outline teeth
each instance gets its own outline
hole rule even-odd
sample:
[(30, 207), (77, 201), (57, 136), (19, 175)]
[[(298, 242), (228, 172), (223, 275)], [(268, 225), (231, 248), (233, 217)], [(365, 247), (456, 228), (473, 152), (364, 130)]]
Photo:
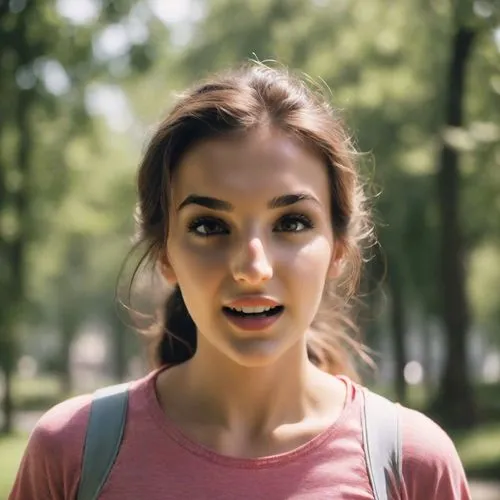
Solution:
[(247, 314), (255, 314), (262, 313), (268, 311), (272, 309), (272, 307), (268, 306), (258, 306), (254, 307), (240, 307), (230, 308), (238, 312), (241, 312)]

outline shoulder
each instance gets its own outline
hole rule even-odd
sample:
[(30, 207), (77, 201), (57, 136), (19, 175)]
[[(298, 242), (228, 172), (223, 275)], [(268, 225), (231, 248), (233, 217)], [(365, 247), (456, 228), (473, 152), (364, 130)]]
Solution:
[(15, 499), (31, 498), (35, 499), (48, 498), (73, 498), (77, 487), (87, 423), (92, 399), (90, 394), (69, 399), (58, 404), (46, 412), (39, 420), (31, 433), (15, 482), (10, 498)]
[(437, 498), (445, 500), (470, 498), (465, 473), (456, 448), (451, 438), (438, 424), (422, 413), (399, 405), (400, 421), (403, 447), (402, 464), (404, 484), (409, 499), (426, 498), (430, 499)]
[(92, 399), (92, 395), (82, 395), (64, 401), (56, 405), (47, 411), (38, 421), (32, 433), (31, 438), (49, 439), (57, 441), (70, 436), (75, 436), (83, 432), (84, 434), (89, 415)]
[[(46, 412), (39, 420), (35, 426), (29, 438), (27, 446), (19, 468), (9, 500), (24, 500), (28, 498), (35, 500), (49, 499), (56, 500), (76, 497), (80, 475), (85, 440), (92, 402), (94, 398), (94, 394), (87, 394), (66, 400), (58, 404)], [(135, 380), (129, 384), (129, 409), (142, 410), (149, 395), (155, 391), (152, 382), (157, 372), (153, 372), (141, 379)]]
[(152, 377), (148, 376), (128, 383), (104, 387), (95, 393), (77, 396), (66, 400), (54, 406), (43, 415), (37, 423), (30, 437), (30, 441), (40, 441), (52, 447), (56, 447), (60, 444), (66, 448), (70, 445), (73, 450), (78, 449), (81, 453), (91, 409), (95, 396), (101, 394), (102, 396), (111, 395), (117, 392), (122, 392), (122, 387), (129, 393), (131, 402), (137, 404), (136, 398), (146, 392), (148, 388), (148, 382)]
[(403, 441), (404, 457), (405, 461), (412, 462), (414, 465), (431, 460), (437, 462), (450, 457), (450, 454), (455, 454), (456, 450), (453, 442), (447, 433), (433, 420), (421, 412), (399, 405), (398, 404)]

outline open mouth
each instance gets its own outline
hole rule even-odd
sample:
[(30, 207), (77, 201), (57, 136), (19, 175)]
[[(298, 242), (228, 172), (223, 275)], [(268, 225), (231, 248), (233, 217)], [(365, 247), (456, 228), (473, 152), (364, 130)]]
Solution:
[(279, 305), (272, 307), (264, 307), (264, 306), (233, 308), (229, 307), (223, 307), (223, 310), (227, 315), (239, 318), (256, 318), (271, 317), (280, 314), (284, 310), (284, 306)]

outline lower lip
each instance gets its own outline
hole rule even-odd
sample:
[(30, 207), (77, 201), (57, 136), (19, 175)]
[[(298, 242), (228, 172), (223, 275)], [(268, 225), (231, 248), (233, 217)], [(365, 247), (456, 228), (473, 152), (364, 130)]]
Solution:
[(242, 330), (251, 331), (261, 331), (267, 329), (279, 319), (283, 313), (283, 310), (271, 316), (251, 317), (242, 317), (233, 315), (224, 311), (223, 312), (228, 321), (237, 327)]

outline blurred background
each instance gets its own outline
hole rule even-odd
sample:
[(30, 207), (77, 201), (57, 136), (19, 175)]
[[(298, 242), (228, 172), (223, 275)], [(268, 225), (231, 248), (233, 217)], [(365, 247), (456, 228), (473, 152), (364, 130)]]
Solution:
[(500, 499), (500, 423), (500, 0), (279, 0), (0, 0), (0, 498), (6, 498), (31, 429), (42, 413), (62, 399), (106, 384), (141, 376), (147, 369), (144, 339), (131, 327), (132, 319), (117, 304), (114, 290), (134, 232), (135, 171), (151, 127), (162, 118), (177, 93), (199, 76), (249, 59), (274, 60), (308, 75), (329, 90), (332, 103), (343, 113), (357, 142), (373, 202), (380, 246), (368, 264), (363, 282), (361, 327), (364, 340), (373, 350), (379, 371), (367, 373), (367, 382), (385, 394), (432, 416), (452, 435), (474, 487), (474, 499)]

